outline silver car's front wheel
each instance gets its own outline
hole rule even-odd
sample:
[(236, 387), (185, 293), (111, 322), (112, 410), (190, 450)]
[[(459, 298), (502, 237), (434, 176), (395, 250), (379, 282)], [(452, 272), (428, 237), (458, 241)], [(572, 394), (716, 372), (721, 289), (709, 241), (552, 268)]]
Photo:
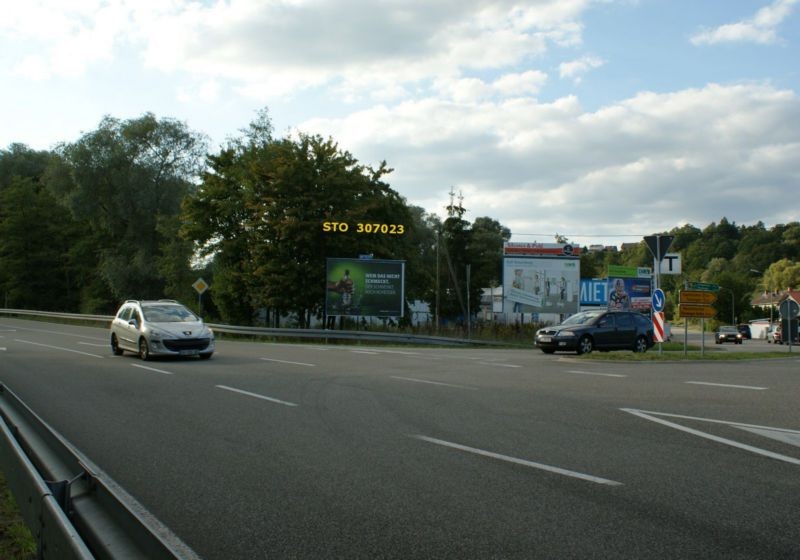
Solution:
[(145, 338), (141, 338), (139, 342), (139, 355), (140, 359), (147, 362), (150, 358), (149, 346)]

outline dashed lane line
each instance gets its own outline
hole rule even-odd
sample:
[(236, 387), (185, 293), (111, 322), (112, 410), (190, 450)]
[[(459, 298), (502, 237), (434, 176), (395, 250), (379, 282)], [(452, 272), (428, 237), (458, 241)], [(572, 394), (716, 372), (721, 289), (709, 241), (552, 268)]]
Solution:
[(292, 407), (296, 407), (300, 405), (286, 401), (285, 401), (239, 389), (223, 385), (216, 385), (217, 388), (222, 389), (228, 391), (237, 393), (282, 405)]
[(15, 339), (15, 342), (18, 342), (42, 347), (64, 351), (78, 354), (93, 357), (102, 359), (104, 356), (84, 352), (67, 348), (60, 347), (29, 341), (19, 339)]
[(726, 384), (706, 382), (696, 381), (686, 381), (685, 384), (701, 385), (718, 387), (731, 388), (753, 390), (767, 390), (769, 387), (748, 386), (742, 385)]
[(477, 390), (477, 388), (454, 384), (433, 381), (414, 378), (405, 377), (397, 376), (390, 376), (394, 379), (412, 382), (442, 386), (455, 388), (469, 390)]
[(163, 374), (169, 375), (173, 375), (175, 373), (167, 371), (154, 368), (151, 367), (138, 364), (129, 364), (133, 367), (150, 371)]
[(558, 467), (500, 454), (463, 445), (421, 435), (412, 435), (415, 439), (477, 455), (520, 465), (564, 476), (604, 485), (617, 486), (621, 486), (622, 483), (615, 481)]
[(609, 377), (624, 378), (628, 375), (620, 374), (615, 374), (594, 372), (578, 370), (568, 370), (567, 373), (585, 375), (600, 376)]
[(263, 361), (273, 362), (286, 364), (303, 366), (308, 367), (316, 367), (316, 365), (314, 364), (298, 362), (288, 361), (275, 359), (263, 358), (259, 358)]
[(482, 362), (478, 362), (479, 365), (482, 365), (496, 367), (515, 368), (519, 368), (523, 367), (521, 365), (511, 364), (500, 363)]

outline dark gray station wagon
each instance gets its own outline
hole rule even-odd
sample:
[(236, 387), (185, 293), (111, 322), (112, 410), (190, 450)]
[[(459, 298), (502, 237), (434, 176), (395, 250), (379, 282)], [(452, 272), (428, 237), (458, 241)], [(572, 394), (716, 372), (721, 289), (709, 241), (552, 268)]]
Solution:
[(653, 345), (653, 328), (649, 317), (639, 312), (595, 310), (575, 314), (568, 318), (561, 325), (545, 327), (537, 331), (534, 343), (545, 353), (552, 353), (558, 351), (571, 351), (580, 354), (589, 353), (596, 349), (601, 351), (614, 350), (631, 350), (635, 352), (644, 352)]

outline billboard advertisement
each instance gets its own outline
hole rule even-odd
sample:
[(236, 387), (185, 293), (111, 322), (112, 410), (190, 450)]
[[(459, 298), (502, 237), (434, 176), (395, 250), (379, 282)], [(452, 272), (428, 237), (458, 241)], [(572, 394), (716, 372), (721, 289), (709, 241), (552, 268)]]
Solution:
[(607, 290), (608, 310), (630, 310), (649, 311), (651, 304), (651, 282), (650, 278), (639, 278), (621, 277), (613, 278), (608, 278)]
[(580, 304), (583, 306), (599, 306), (606, 307), (608, 302), (607, 295), (608, 282), (606, 278), (600, 279), (580, 279)]
[(580, 262), (577, 258), (531, 257), (504, 257), (504, 312), (573, 314), (578, 312), (580, 283)]
[(327, 258), (325, 310), (327, 316), (350, 316), (402, 317), (404, 309), (404, 275), (405, 261), (337, 258)]

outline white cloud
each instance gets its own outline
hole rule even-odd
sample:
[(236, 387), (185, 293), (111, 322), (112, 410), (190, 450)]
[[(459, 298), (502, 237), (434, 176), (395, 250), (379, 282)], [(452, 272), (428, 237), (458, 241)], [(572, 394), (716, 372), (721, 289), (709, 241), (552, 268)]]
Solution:
[[(303, 124), (303, 130), (332, 136), (365, 163), (376, 163), (392, 154), (390, 183), (412, 203), (442, 214), (450, 185), (462, 190), (471, 216), (491, 215), (518, 232), (592, 233), (596, 236), (647, 233), (689, 222), (702, 226), (725, 216), (740, 223), (774, 223), (776, 200), (793, 198), (798, 174), (800, 131), (792, 124), (800, 121), (800, 100), (795, 93), (760, 84), (710, 85), (700, 89), (689, 89), (667, 94), (646, 92), (590, 113), (584, 110), (575, 96), (543, 104), (531, 99), (482, 99), (470, 104), (431, 98), (361, 111), (341, 119), (317, 119)], [(781, 219), (800, 219), (796, 209)]]
[(408, 92), (408, 86), (424, 84), (443, 76), (457, 77), (480, 71), (510, 72), (521, 63), (543, 54), (553, 45), (576, 45), (581, 43), (582, 26), (580, 19), (590, 0), (460, 0), (384, 2), (369, 0), (235, 0), (204, 3), (187, 1), (86, 0), (66, 3), (50, 0), (33, 0), (13, 6), (0, 22), (0, 34), (19, 40), (20, 60), (31, 54), (41, 57), (36, 64), (17, 65), (21, 74), (41, 79), (53, 75), (80, 76), (99, 61), (110, 61), (125, 47), (134, 47), (146, 66), (167, 74), (185, 75), (188, 83), (225, 80), (232, 90), (262, 100), (289, 95), (311, 88), (332, 85), (346, 100), (364, 97), (395, 98)]
[(753, 17), (734, 23), (727, 24), (711, 29), (699, 32), (690, 39), (693, 45), (710, 45), (729, 42), (752, 42), (760, 44), (768, 44), (775, 43), (778, 39), (777, 28), (791, 13), (798, 0), (775, 0), (773, 3), (760, 9)]
[(585, 56), (581, 58), (570, 62), (562, 63), (559, 66), (559, 74), (561, 78), (571, 78), (575, 84), (579, 84), (582, 80), (583, 75), (593, 69), (598, 68), (604, 65), (606, 61), (594, 56)]

